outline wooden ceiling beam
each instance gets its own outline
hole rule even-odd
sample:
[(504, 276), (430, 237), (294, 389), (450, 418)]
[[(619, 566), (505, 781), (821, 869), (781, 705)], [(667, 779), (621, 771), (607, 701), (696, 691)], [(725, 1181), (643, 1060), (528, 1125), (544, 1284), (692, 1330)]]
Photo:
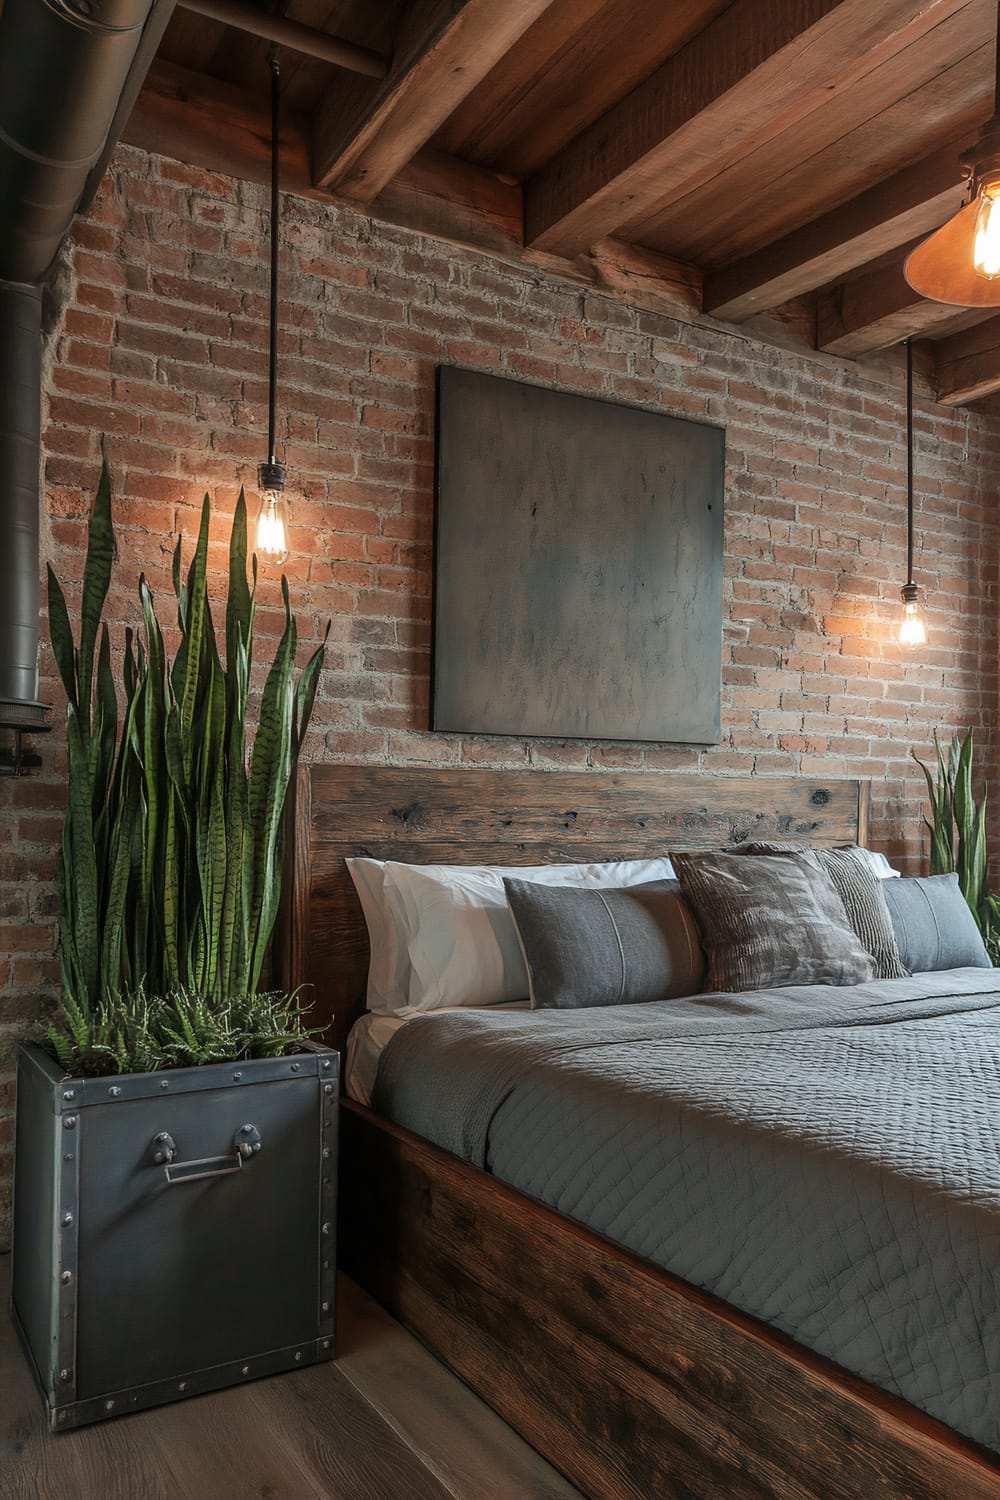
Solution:
[(878, 267), (821, 295), (816, 304), (817, 347), (826, 352), (855, 359), (911, 337), (925, 336), (954, 317), (955, 308), (923, 298), (909, 286), (903, 275), (904, 254), (891, 264)]
[(737, 0), (710, 25), (584, 132), (525, 184), (525, 212), (527, 241), (540, 249), (572, 256), (654, 209), (660, 210), (790, 127), (818, 107), (835, 108), (837, 95), (960, 7), (960, 0), (934, 0), (916, 7), (911, 0), (777, 0), (763, 7), (758, 0)]
[(955, 406), (964, 405), (1000, 390), (1000, 316), (995, 316), (977, 326), (939, 341), (935, 349), (938, 399), (942, 404)]
[[(241, 179), (263, 183), (270, 181), (270, 109), (263, 96), (160, 59), (153, 64), (122, 137), (127, 143)], [(490, 172), (435, 152), (422, 152), (402, 171), (373, 207), (380, 217), (416, 230), (479, 248), (507, 247), (522, 240), (521, 189)], [(333, 194), (312, 184), (310, 137), (305, 121), (286, 110), (281, 129), (281, 190), (331, 203)]]
[(738, 322), (816, 289), (906, 243), (929, 234), (960, 207), (966, 189), (960, 175), (960, 154), (972, 142), (962, 139), (944, 147), (752, 255), (705, 277), (705, 310), (727, 321)]
[(359, 203), (371, 203), (427, 142), (455, 109), (532, 24), (544, 13), (553, 0), (425, 0), (405, 13), (387, 78), (374, 86), (357, 79), (338, 80), (331, 84), (318, 109), (313, 138), (313, 183)]

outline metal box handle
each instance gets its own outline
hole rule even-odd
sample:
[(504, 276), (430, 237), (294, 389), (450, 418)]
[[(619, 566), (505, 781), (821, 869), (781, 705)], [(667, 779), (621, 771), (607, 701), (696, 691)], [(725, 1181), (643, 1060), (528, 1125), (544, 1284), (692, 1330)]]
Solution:
[(253, 1124), (244, 1124), (235, 1134), (233, 1140), (234, 1151), (232, 1155), (214, 1156), (179, 1162), (174, 1160), (177, 1150), (176, 1144), (169, 1132), (159, 1132), (154, 1138), (151, 1149), (152, 1164), (163, 1165), (167, 1185), (174, 1185), (232, 1174), (241, 1170), (244, 1163), (261, 1150), (260, 1133)]

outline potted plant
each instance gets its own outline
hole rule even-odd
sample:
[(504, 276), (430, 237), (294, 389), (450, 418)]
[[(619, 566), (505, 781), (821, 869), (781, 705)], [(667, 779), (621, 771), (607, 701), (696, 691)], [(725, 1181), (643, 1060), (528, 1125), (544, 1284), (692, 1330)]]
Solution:
[(986, 826), (987, 789), (984, 785), (981, 801), (977, 802), (973, 792), (972, 771), (974, 736), (970, 727), (964, 740), (956, 733), (952, 737), (946, 759), (935, 733), (936, 773), (913, 753), (926, 779), (932, 817), (924, 820), (930, 835), (930, 875), (957, 873), (961, 890), (979, 927), (989, 956), (995, 967), (1000, 963), (1000, 898), (992, 891), (989, 880)]
[(48, 570), (52, 648), (67, 695), (68, 791), (58, 883), (62, 999), (45, 1038), (19, 1053), (15, 1165), (13, 1311), (57, 1430), (332, 1356), (337, 1055), (311, 1042), (298, 998), (264, 986), (266, 955), (280, 900), (285, 797), (313, 705), (325, 640), (295, 682), (296, 630), (284, 577), (285, 627), (263, 685), (250, 754), (248, 727), (256, 584), (248, 585), (246, 504), (241, 492), (231, 531), (223, 665), (207, 596), (209, 501), (206, 495), (193, 561), (183, 579), (180, 542), (172, 559), (179, 645), (170, 663), (149, 586), (139, 578), (141, 629), (125, 631), (119, 694), (104, 610), (114, 554), (110, 476), (105, 462), (89, 525), (78, 644), (59, 583)]

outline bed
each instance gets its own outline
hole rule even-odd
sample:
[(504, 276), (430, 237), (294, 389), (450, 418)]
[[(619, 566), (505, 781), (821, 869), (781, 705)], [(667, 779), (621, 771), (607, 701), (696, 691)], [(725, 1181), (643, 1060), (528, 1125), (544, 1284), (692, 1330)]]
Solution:
[[(865, 1497), (1000, 1496), (1000, 1461), (990, 1452), (751, 1317), (366, 1107), (344, 1101), (341, 1168), (340, 1259), (346, 1269), (588, 1495), (598, 1497)], [(724, 846), (752, 837), (796, 838), (820, 847), (867, 839), (867, 786), (859, 782), (440, 770), (317, 766), (302, 769), (297, 788), (295, 859), (282, 948), (286, 979), (313, 982), (331, 1040), (341, 1047), (363, 1004), (368, 937), (344, 858), (358, 853), (413, 862), (525, 864)]]

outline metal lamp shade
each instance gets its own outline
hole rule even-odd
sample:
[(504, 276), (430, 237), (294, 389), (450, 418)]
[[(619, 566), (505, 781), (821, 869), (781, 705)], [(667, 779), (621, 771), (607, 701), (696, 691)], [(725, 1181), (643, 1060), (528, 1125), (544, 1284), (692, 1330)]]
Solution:
[(913, 251), (904, 264), (904, 275), (907, 282), (915, 291), (932, 300), (964, 307), (1000, 307), (1000, 276), (991, 279), (977, 273), (974, 266), (974, 246), (979, 200), (978, 196)]

